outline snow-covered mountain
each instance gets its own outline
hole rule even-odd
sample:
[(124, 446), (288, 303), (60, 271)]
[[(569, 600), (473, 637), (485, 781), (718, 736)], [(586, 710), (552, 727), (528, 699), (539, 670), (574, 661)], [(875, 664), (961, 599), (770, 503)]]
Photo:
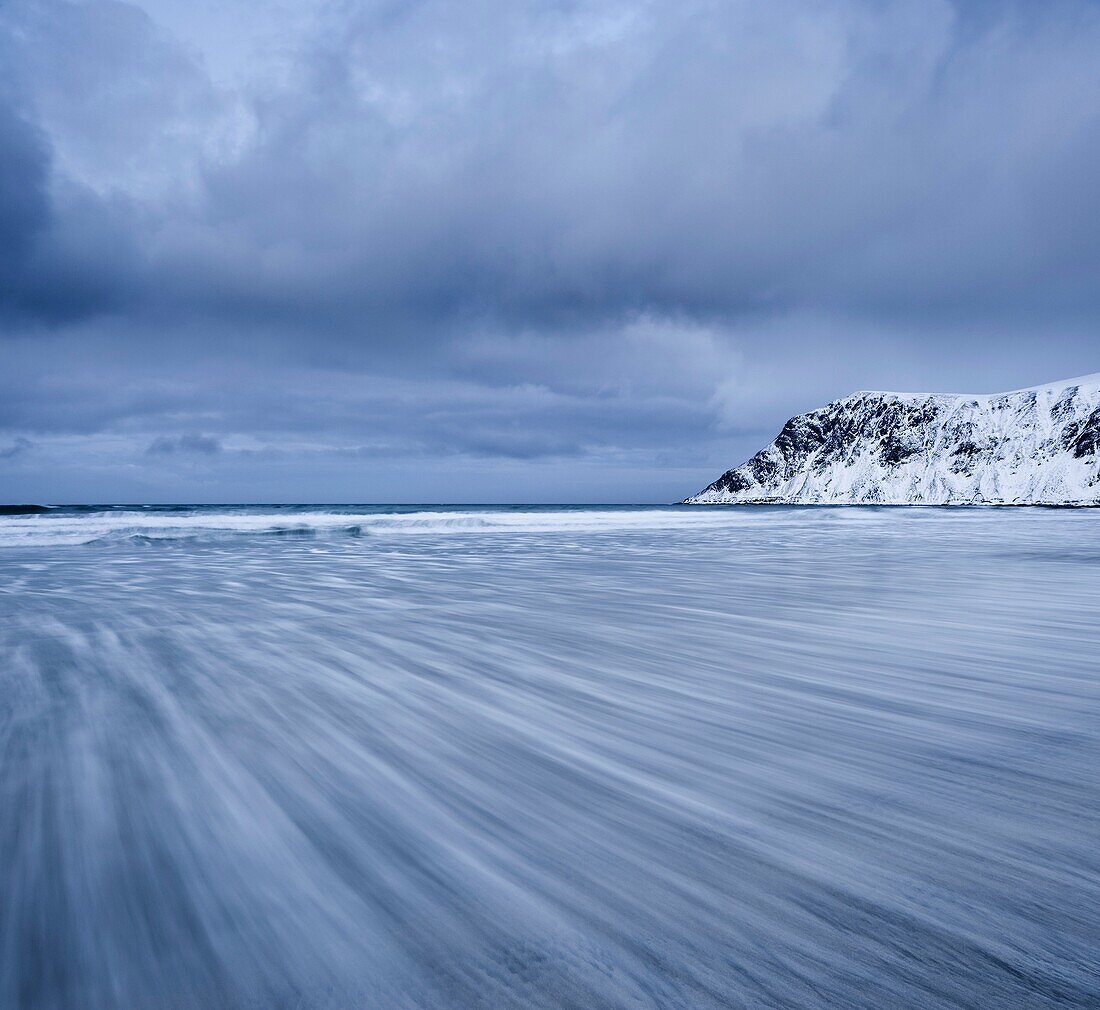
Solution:
[(1100, 374), (999, 394), (922, 394), (862, 391), (790, 420), (771, 444), (685, 502), (689, 504), (756, 503), (857, 504), (1012, 504), (1100, 505)]

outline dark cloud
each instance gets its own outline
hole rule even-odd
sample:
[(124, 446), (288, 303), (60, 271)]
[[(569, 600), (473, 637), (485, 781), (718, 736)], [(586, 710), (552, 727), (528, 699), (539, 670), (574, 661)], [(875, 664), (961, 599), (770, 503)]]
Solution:
[(4, 249), (0, 261), (0, 309), (10, 309), (29, 301), (26, 288), (29, 263), (35, 243), (49, 223), (50, 214), (46, 189), (49, 161), (46, 139), (18, 111), (9, 90), (0, 85), (0, 248)]
[(28, 439), (24, 437), (18, 437), (9, 445), (0, 450), (0, 459), (13, 459), (26, 453), (33, 448), (33, 443)]
[(216, 438), (197, 434), (188, 434), (175, 437), (160, 436), (152, 441), (146, 450), (146, 455), (161, 456), (179, 454), (204, 455), (208, 456), (220, 453), (222, 446)]
[(671, 459), (696, 460), (700, 478), (731, 463), (788, 414), (856, 386), (1007, 387), (1095, 369), (1095, 326), (1100, 307), (1100, 192), (1091, 177), (1100, 154), (1100, 8), (1090, 1), (949, 3), (944, 0), (780, 0), (767, 4), (544, 3), (528, 0), (248, 4), (12, 0), (0, 8), (0, 333), (11, 365), (0, 379), (0, 429), (12, 437), (93, 442), (114, 460), (203, 452), (185, 439), (207, 437), (227, 450), (209, 464), (233, 487), (231, 461), (250, 451), (308, 472), (308, 459), (498, 460), (512, 482), (519, 464), (605, 465), (608, 492), (626, 468), (660, 473)]

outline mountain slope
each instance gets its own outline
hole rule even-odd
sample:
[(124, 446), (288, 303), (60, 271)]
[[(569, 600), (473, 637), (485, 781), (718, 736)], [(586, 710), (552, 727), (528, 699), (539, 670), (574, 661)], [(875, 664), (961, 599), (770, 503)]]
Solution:
[(684, 503), (927, 504), (1100, 504), (1100, 378), (1099, 374), (1001, 394), (920, 394), (862, 391), (788, 421), (774, 441), (748, 461), (727, 473)]

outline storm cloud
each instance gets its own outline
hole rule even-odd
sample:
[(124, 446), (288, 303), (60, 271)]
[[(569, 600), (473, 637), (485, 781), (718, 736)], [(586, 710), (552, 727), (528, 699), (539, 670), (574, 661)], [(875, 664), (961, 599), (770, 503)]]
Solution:
[(0, 352), (0, 437), (35, 441), (35, 451), (0, 459), (1, 498), (150, 499), (658, 500), (683, 496), (752, 452), (786, 416), (857, 388), (1008, 388), (1096, 370), (1100, 305), (1100, 60), (1100, 6), (1090, 0), (1021, 3), (865, 0), (686, 3), (384, 2), (275, 4), (8, 0), (0, 15)]

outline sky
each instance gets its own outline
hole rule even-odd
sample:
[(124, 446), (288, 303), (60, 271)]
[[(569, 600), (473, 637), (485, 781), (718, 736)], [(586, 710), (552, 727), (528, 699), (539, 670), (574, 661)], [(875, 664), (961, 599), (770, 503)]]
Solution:
[(0, 500), (58, 502), (655, 502), (682, 499), (765, 445), (788, 417), (859, 389), (999, 391), (1100, 371), (1100, 3), (1095, 0), (634, 0), (448, 0), (0, 0)]

